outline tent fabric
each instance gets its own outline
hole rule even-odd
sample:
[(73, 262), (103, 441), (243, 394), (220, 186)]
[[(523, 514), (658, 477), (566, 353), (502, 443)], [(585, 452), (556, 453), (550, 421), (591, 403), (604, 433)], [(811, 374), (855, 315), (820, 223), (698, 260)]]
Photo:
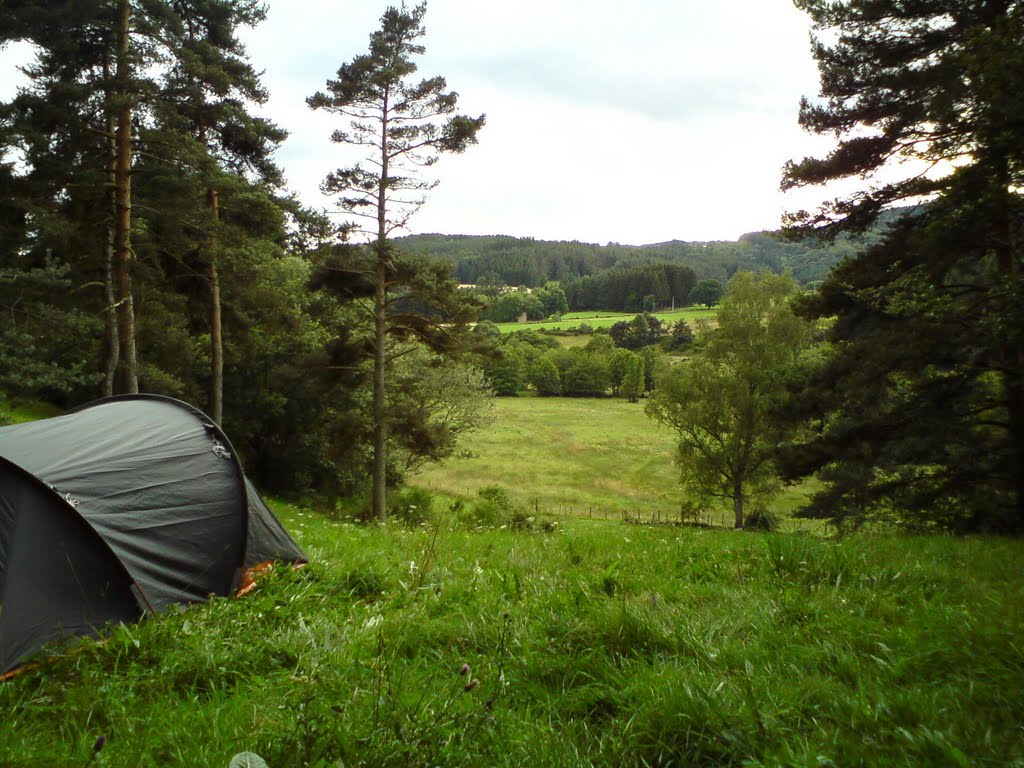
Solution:
[(52, 503), (52, 491), (26, 478), (9, 464), (0, 463), (0, 538), (5, 539), (0, 560), (0, 660), (3, 671), (44, 643), (66, 636), (89, 634), (106, 623), (138, 620), (142, 612), (131, 590), (131, 579), (103, 541), (79, 516), (70, 514), (59, 504)]
[(234, 593), (244, 568), (265, 561), (305, 562), (305, 556), (248, 481), (227, 438), (207, 416), (183, 402), (156, 396), (125, 396), (102, 400), (55, 418), (0, 428), (0, 672), (16, 666), (27, 654), (59, 635), (87, 634), (110, 622), (136, 619), (142, 612)]
[(245, 478), (248, 502), (248, 534), (244, 567), (249, 568), (269, 561), (306, 562), (307, 558), (260, 496), (249, 479)]

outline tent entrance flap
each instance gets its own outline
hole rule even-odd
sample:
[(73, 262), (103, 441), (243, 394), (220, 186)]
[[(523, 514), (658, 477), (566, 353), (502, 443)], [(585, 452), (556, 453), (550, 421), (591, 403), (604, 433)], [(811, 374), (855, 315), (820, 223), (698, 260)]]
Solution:
[(137, 620), (142, 613), (132, 591), (129, 575), (100, 537), (56, 494), (0, 459), (0, 537), (4, 542), (3, 570), (0, 574), (0, 671), (7, 672), (30, 652), (46, 643), (66, 637), (93, 634), (109, 624)]

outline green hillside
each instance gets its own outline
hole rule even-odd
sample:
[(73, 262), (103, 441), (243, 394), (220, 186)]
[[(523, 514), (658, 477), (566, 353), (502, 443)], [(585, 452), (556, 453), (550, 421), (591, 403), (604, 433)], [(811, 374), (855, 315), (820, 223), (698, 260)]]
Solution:
[(746, 234), (736, 241), (691, 242), (677, 241), (639, 246), (547, 241), (499, 236), (415, 235), (399, 239), (399, 243), (409, 250), (452, 261), (455, 267), (455, 276), (462, 283), (500, 282), (510, 285), (539, 286), (551, 279), (570, 285), (572, 281), (616, 267), (623, 268), (667, 262), (692, 268), (698, 279), (714, 279), (724, 282), (738, 269), (769, 269), (780, 272), (789, 268), (796, 279), (805, 284), (823, 279), (830, 269), (845, 257), (855, 255), (862, 246), (846, 237), (831, 245), (807, 240), (790, 242), (771, 232)]

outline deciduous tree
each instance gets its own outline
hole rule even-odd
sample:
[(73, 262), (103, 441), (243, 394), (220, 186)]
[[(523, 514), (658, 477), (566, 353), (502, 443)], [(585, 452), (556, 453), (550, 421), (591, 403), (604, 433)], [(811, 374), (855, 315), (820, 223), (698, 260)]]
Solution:
[(766, 273), (756, 277), (750, 272), (740, 272), (730, 281), (719, 312), (719, 327), (708, 334), (706, 346), (689, 360), (674, 366), (662, 363), (655, 375), (655, 387), (646, 406), (647, 415), (673, 428), (680, 438), (676, 460), (680, 468), (684, 492), (690, 503), (701, 504), (713, 498), (732, 504), (735, 528), (743, 528), (745, 510), (751, 500), (769, 497), (779, 485), (773, 466), (774, 428), (770, 417), (771, 407), (782, 392), (785, 368), (794, 363), (809, 339), (809, 325), (795, 316), (789, 306), (797, 286), (790, 278)]
[(703, 305), (706, 307), (711, 307), (719, 303), (724, 292), (722, 285), (717, 280), (710, 279), (699, 282), (693, 289), (690, 294), (690, 301), (695, 305)]

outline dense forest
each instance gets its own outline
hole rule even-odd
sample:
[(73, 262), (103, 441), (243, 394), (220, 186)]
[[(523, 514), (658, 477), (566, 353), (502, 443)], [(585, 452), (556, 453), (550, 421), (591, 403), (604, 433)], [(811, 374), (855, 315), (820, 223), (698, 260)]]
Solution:
[[(495, 236), (415, 235), (401, 238), (397, 241), (410, 250), (449, 260), (455, 265), (455, 276), (461, 283), (536, 287), (551, 281), (559, 281), (567, 291), (580, 280), (614, 268), (624, 270), (666, 264), (692, 269), (697, 280), (714, 279), (724, 283), (738, 270), (768, 270), (779, 272), (789, 269), (799, 282), (806, 285), (822, 280), (834, 265), (862, 249), (862, 243), (847, 235), (827, 244), (810, 237), (787, 239), (777, 232), (746, 233), (737, 241), (688, 242), (678, 241), (638, 246), (611, 243), (604, 245)], [(578, 306), (583, 310), (596, 307)]]

